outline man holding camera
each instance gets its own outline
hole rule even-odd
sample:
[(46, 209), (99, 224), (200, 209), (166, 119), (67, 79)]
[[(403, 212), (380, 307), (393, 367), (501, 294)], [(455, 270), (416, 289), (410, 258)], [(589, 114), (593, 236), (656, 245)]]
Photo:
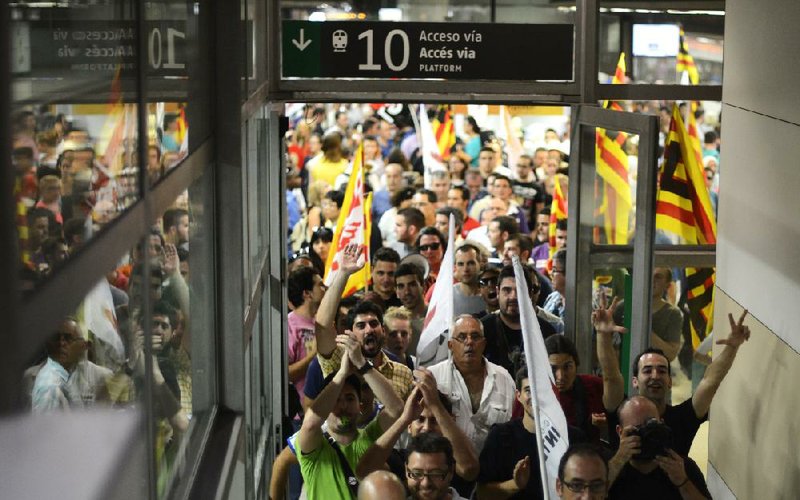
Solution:
[(693, 460), (677, 453), (671, 447), (669, 438), (670, 432), (660, 418), (658, 408), (650, 399), (644, 396), (633, 396), (621, 404), (618, 410), (620, 424), (615, 427), (620, 439), (620, 447), (609, 463), (609, 478), (612, 483), (608, 498), (613, 499), (647, 498), (652, 499), (679, 499), (690, 500), (711, 498), (701, 471)]
[[(707, 419), (712, 400), (722, 381), (731, 367), (740, 346), (750, 338), (750, 328), (743, 323), (747, 313), (745, 309), (737, 323), (729, 313), (731, 331), (728, 337), (715, 341), (719, 345), (725, 346), (712, 362), (691, 398), (675, 407), (667, 403), (672, 383), (669, 360), (662, 350), (649, 348), (635, 358), (632, 368), (632, 385), (640, 395), (645, 396), (655, 404), (659, 416), (672, 431), (672, 447), (678, 454), (687, 455), (699, 427)], [(605, 298), (601, 295), (601, 307), (592, 312), (593, 325), (597, 333), (597, 355), (603, 374), (603, 399), (609, 430), (618, 424), (620, 403), (624, 398), (624, 382), (612, 343), (612, 337), (615, 332), (624, 333), (626, 329), (615, 324), (613, 318), (618, 303), (616, 297), (610, 306), (606, 307)], [(609, 435), (612, 446), (618, 445), (613, 432)]]

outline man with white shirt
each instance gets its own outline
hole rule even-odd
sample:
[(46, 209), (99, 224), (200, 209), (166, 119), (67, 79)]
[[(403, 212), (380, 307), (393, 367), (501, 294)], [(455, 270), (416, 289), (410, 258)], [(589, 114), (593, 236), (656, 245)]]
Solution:
[(457, 425), (467, 436), (474, 445), (476, 452), (480, 453), (492, 425), (508, 421), (511, 417), (512, 407), (515, 396), (515, 384), (509, 373), (502, 367), (488, 361), (483, 355), (486, 342), (481, 322), (470, 315), (461, 315), (455, 319), (448, 344), (452, 357), (429, 368), (439, 388), (450, 399)]

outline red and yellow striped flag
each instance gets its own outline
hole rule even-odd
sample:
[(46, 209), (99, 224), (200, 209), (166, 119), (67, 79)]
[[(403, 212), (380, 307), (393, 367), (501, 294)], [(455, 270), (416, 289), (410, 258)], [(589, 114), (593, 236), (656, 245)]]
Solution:
[(454, 123), (451, 114), (449, 105), (442, 105), (438, 108), (436, 117), (431, 122), (432, 127), (441, 159), (447, 161), (450, 156), (450, 152), (456, 141), (456, 137), (454, 127)]
[[(665, 146), (664, 161), (661, 168), (659, 187), (656, 203), (656, 228), (679, 236), (683, 244), (716, 244), (716, 223), (699, 158), (676, 104), (673, 109), (669, 133)], [(713, 328), (713, 305), (715, 274), (714, 268), (687, 268), (687, 294), (693, 347), (697, 346)], [(690, 124), (694, 115), (690, 115)]]
[(699, 85), (699, 74), (695, 62), (688, 49), (683, 28), (681, 26), (679, 37), (679, 52), (677, 58), (676, 70), (679, 75), (684, 71), (688, 72), (689, 80), (692, 85)]
[(556, 174), (554, 178), (554, 192), (551, 206), (550, 217), (550, 221), (548, 233), (549, 239), (549, 252), (546, 270), (550, 272), (552, 268), (552, 258), (556, 251), (556, 225), (558, 220), (564, 219), (568, 219), (568, 206), (567, 199), (564, 195), (561, 186), (561, 174)]
[[(607, 244), (624, 245), (629, 242), (629, 220), (632, 209), (632, 196), (628, 176), (629, 172), (628, 157), (623, 148), (627, 137), (627, 133), (619, 132), (613, 136), (606, 129), (596, 128), (596, 165), (597, 175), (601, 178), (602, 203), (596, 213), (603, 216), (603, 225)], [(625, 84), (625, 56), (622, 52), (611, 84)], [(622, 105), (615, 101), (606, 101), (604, 105), (608, 109), (623, 111)]]

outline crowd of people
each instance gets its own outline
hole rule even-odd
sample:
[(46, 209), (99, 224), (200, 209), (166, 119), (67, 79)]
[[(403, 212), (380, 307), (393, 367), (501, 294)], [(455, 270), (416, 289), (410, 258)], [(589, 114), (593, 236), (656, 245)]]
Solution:
[[(670, 364), (682, 346), (683, 314), (668, 291), (673, 277), (670, 269), (654, 269), (652, 347), (634, 357), (631, 383), (637, 394), (625, 395), (618, 340), (627, 333), (621, 319), (621, 303), (609, 287), (596, 294), (591, 328), (576, 334), (596, 337), (598, 374), (577, 374), (580, 361), (575, 345), (564, 333), (567, 219), (552, 221), (549, 210), (557, 182), (566, 193), (566, 137), (550, 129), (543, 145), (512, 159), (501, 141), (470, 116), (464, 118), (464, 133), (450, 149), (445, 169), (426, 173), (412, 110), (388, 113), (386, 106), (354, 106), (329, 113), (321, 106), (305, 106), (295, 117), (287, 138), (289, 165), (286, 172), (290, 255), (288, 282), (288, 372), (291, 421), (285, 447), (273, 465), (270, 498), (356, 498), (543, 498), (531, 389), (525, 361), (513, 256), (521, 259), (525, 283), (543, 335), (561, 406), (569, 425), (570, 446), (561, 461), (554, 489), (562, 498), (711, 498), (701, 472), (687, 454), (701, 422), (706, 421), (712, 398), (750, 332), (743, 319), (730, 320), (730, 335), (717, 337), (725, 349), (711, 361), (691, 398), (672, 406)], [(352, 165), (352, 153), (362, 143), (367, 187), (373, 193), (371, 241), (334, 248), (332, 243)], [(454, 242), (453, 272), (454, 318), (446, 344), (446, 357), (431, 356), (417, 348), (427, 315), (433, 287), (440, 275), (450, 236)], [(349, 278), (370, 261), (370, 283), (362, 290), (342, 298)], [(340, 252), (339, 272), (326, 282), (325, 264), (331, 252)], [(455, 234), (448, 235), (451, 216), (455, 222)]]
[[(156, 421), (156, 450), (159, 467), (158, 488), (163, 492), (169, 478), (168, 471), (178, 449), (179, 438), (186, 433), (193, 412), (191, 355), (189, 257), (190, 205), (186, 191), (161, 216), (141, 242), (124, 255), (84, 299), (75, 313), (63, 319), (40, 353), (23, 375), (20, 396), (23, 406), (36, 414), (54, 411), (71, 411), (101, 407), (141, 407), (146, 379), (151, 379)], [(65, 117), (25, 110), (14, 115), (13, 163), (17, 173), (15, 191), (20, 257), (20, 276), (24, 289), (31, 289), (46, 279), (86, 244), (89, 238), (133, 202), (130, 193), (139, 193), (135, 141), (120, 145), (117, 159), (124, 161), (122, 169), (97, 152), (96, 137)], [(177, 146), (163, 139), (170, 136), (174, 117), (165, 120), (165, 130), (150, 147), (146, 167), (148, 180), (153, 183), (182, 156)], [(151, 324), (144, 323), (145, 301), (149, 302)], [(145, 355), (148, 336), (152, 355)], [(147, 280), (143, 270), (150, 269)]]

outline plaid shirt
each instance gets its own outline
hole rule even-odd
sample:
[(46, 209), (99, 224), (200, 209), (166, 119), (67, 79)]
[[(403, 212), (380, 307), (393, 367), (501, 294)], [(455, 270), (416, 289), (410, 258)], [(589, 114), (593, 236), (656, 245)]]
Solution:
[[(379, 367), (376, 366), (376, 370), (384, 376), (391, 384), (394, 391), (401, 400), (405, 401), (413, 388), (413, 376), (411, 370), (405, 365), (390, 360), (381, 352), (379, 355), (382, 361)], [(342, 346), (338, 346), (331, 354), (330, 358), (326, 358), (319, 354), (317, 355), (323, 375), (326, 378), (329, 374), (339, 370), (344, 350)]]

